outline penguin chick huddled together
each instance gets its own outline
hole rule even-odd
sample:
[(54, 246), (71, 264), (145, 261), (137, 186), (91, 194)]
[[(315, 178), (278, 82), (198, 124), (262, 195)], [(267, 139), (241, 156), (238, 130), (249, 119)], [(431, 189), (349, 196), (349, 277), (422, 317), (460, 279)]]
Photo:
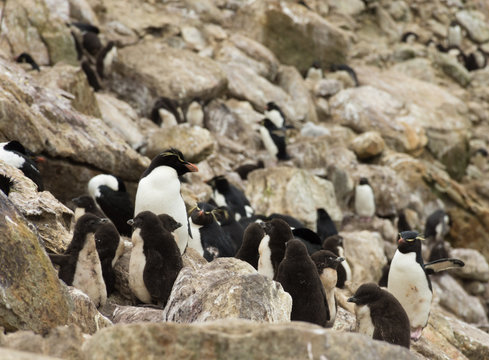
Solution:
[(316, 265), (308, 254), (305, 246), (299, 239), (292, 239), (287, 242), (284, 256), (278, 267), (276, 281), (280, 283), (285, 291), (289, 293), (292, 298), (292, 304), (291, 321), (304, 321), (313, 323), (325, 327), (331, 319), (325, 291), (320, 279)]
[(167, 214), (171, 216), (178, 222), (183, 225), (175, 231), (175, 239), (178, 245), (181, 254), (183, 254), (189, 241), (192, 237), (185, 204), (181, 194), (181, 183), (179, 177), (188, 172), (197, 172), (198, 168), (193, 164), (185, 160), (183, 154), (177, 149), (171, 148), (162, 152), (153, 158), (150, 164), (141, 177), (138, 184), (135, 201), (135, 209), (134, 214), (136, 215), (143, 211), (150, 211), (156, 214)]
[(22, 171), (24, 175), (33, 181), (37, 185), (38, 191), (43, 191), (44, 187), (41, 174), (33, 158), (33, 154), (28, 150), (19, 142), (15, 140), (0, 143), (0, 160)]
[(355, 293), (348, 301), (354, 303), (357, 322), (357, 328), (358, 332), (373, 338), (375, 340), (381, 340), (393, 344), (403, 346), (409, 349), (410, 345), (410, 326), (409, 319), (403, 307), (400, 303), (392, 294), (373, 283), (367, 283), (360, 286)]
[(125, 186), (124, 182), (118, 177), (108, 174), (100, 174), (91, 178), (88, 183), (88, 192), (103, 212), (114, 224), (121, 235), (129, 237), (131, 236), (131, 228), (126, 222), (133, 217), (134, 211), (134, 207)]
[(235, 215), (236, 222), (237, 221), (244, 217), (250, 217), (255, 213), (249, 201), (246, 197), (243, 191), (242, 191), (228, 181), (223, 175), (219, 176), (216, 176), (206, 182), (212, 187), (212, 199), (217, 206), (227, 206)]
[(432, 288), (429, 276), (431, 274), (451, 268), (461, 267), (465, 265), (461, 260), (455, 259), (442, 259), (424, 264), (421, 252), (421, 241), (425, 239), (415, 231), (404, 231), (399, 234), (398, 239), (398, 247), (391, 262), (388, 277), (387, 287), (389, 292), (394, 295), (404, 308), (408, 316), (411, 328), (411, 338), (417, 341), (421, 336), (422, 330), (427, 324), (431, 307), (432, 295)]
[(130, 259), (129, 268), (129, 286), (134, 295), (143, 303), (152, 304), (156, 304), (162, 307), (166, 305), (174, 283), (183, 265), (180, 251), (171, 232), (182, 225), (165, 215), (161, 218), (149, 211), (142, 211), (135, 218), (128, 221), (133, 228), (132, 240), (133, 246)]
[(335, 289), (337, 282), (337, 268), (345, 259), (337, 256), (333, 253), (326, 250), (320, 250), (311, 255), (311, 258), (315, 264), (321, 281), (323, 285), (328, 306), (330, 318), (325, 327), (332, 327), (336, 318), (337, 306), (335, 298)]
[(107, 289), (104, 280), (101, 261), (97, 247), (97, 242), (103, 242), (103, 238), (96, 236), (97, 232), (103, 224), (107, 224), (109, 220), (105, 218), (100, 218), (92, 214), (85, 214), (79, 218), (75, 225), (72, 241), (68, 247), (64, 255), (49, 254), (52, 262), (60, 266), (58, 274), (59, 278), (64, 281), (67, 285), (76, 287), (88, 295), (93, 302), (97, 307), (105, 304), (107, 299)]
[(258, 273), (268, 277), (274, 279), (277, 273), (279, 265), (283, 258), (285, 253), (285, 244), (290, 240), (294, 238), (291, 228), (284, 220), (276, 218), (262, 224), (266, 235), (261, 240), (258, 250), (259, 254), (258, 269)]

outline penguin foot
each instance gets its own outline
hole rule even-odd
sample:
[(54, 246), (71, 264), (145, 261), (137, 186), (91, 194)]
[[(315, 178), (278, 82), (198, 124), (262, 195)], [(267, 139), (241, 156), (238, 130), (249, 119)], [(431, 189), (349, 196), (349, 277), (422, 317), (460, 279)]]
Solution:
[(413, 332), (411, 332), (411, 339), (414, 341), (418, 341), (420, 339), (422, 332), (423, 328), (419, 327)]

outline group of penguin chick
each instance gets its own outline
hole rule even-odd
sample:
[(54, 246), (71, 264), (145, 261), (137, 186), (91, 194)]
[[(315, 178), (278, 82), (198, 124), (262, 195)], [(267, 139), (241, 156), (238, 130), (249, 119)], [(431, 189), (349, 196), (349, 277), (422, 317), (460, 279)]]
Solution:
[[(183, 267), (182, 256), (188, 245), (209, 261), (217, 257), (234, 257), (250, 264), (261, 274), (279, 282), (292, 298), (291, 320), (305, 321), (328, 327), (333, 326), (337, 310), (336, 288), (344, 288), (346, 283), (352, 279), (352, 271), (345, 257), (342, 238), (326, 210), (318, 208), (316, 232), (306, 228), (299, 220), (287, 215), (273, 214), (268, 217), (253, 214), (253, 209), (243, 193), (222, 175), (207, 181), (213, 190), (210, 203), (200, 203), (188, 212), (180, 191), (180, 179), (185, 173), (198, 171), (197, 167), (185, 160), (183, 154), (175, 149), (168, 149), (157, 155), (139, 179), (134, 207), (122, 181), (115, 176), (103, 174), (93, 177), (88, 184), (89, 196), (82, 196), (72, 200), (76, 205), (73, 238), (64, 254), (49, 254), (53, 263), (59, 266), (59, 277), (68, 285), (74, 286), (85, 292), (97, 306), (103, 305), (115, 288), (115, 264), (124, 251), (124, 242), (119, 235), (131, 237), (132, 247), (129, 268), (129, 288), (140, 302), (165, 307), (178, 274)], [(431, 305), (432, 291), (428, 274), (465, 265), (460, 260), (443, 258), (424, 264), (421, 253), (421, 237), (416, 231), (400, 231), (398, 242), (399, 246), (390, 264), (386, 290), (373, 283), (362, 284), (348, 301), (356, 304), (358, 331), (377, 339), (408, 347), (411, 339), (418, 339), (427, 323)], [(15, 141), (0, 144), (0, 158), (21, 170), (42, 189), (42, 182), (31, 153)], [(355, 210), (360, 217), (370, 218), (376, 213), (373, 192), (366, 178), (362, 178), (355, 190)], [(427, 235), (441, 231), (448, 219), (442, 210), (427, 219)], [(8, 187), (2, 189), (8, 196)]]

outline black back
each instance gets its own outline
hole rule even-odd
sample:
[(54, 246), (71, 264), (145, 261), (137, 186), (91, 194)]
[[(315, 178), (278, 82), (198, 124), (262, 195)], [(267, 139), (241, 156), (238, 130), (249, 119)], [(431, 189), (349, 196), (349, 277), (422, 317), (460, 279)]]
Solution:
[(151, 119), (156, 125), (161, 125), (162, 121), (158, 110), (162, 108), (172, 113), (176, 120), (179, 124), (183, 122), (180, 116), (178, 109), (178, 104), (175, 100), (165, 97), (160, 97), (155, 103), (151, 111)]
[(87, 51), (87, 52), (93, 56), (97, 55), (98, 52), (102, 49), (102, 45), (99, 38), (98, 39), (98, 35), (92, 32), (85, 32), (83, 35), (82, 41), (82, 45)]
[(409, 31), (403, 34), (401, 38), (401, 42), (407, 42), (410, 37), (412, 37), (416, 40), (420, 39), (419, 38), (419, 37), (416, 33)]
[(295, 238), (301, 240), (304, 244), (308, 250), (308, 254), (311, 255), (317, 251), (321, 250), (321, 246), (322, 242), (318, 235), (313, 231), (307, 228), (296, 228), (292, 230), (292, 232)]
[(96, 202), (107, 216), (114, 224), (121, 235), (130, 237), (132, 232), (131, 226), (127, 225), (127, 221), (133, 217), (134, 213), (134, 205), (133, 205), (129, 195), (126, 191), (121, 191), (120, 186), (118, 192), (105, 185), (101, 185), (99, 188), (100, 196), (96, 198)]
[(346, 71), (350, 76), (353, 79), (355, 86), (358, 86), (359, 84), (357, 76), (354, 70), (349, 66), (345, 64), (333, 64), (332, 66), (331, 64), (330, 70), (334, 72), (339, 71)]
[(228, 208), (224, 206), (222, 206), (215, 209), (214, 212), (216, 219), (219, 223), (224, 232), (230, 237), (233, 242), (236, 251), (240, 248), (243, 240), (244, 229), (240, 223), (236, 221), (234, 213)]
[(241, 179), (246, 180), (248, 176), (249, 173), (255, 170), (262, 168), (264, 168), (264, 163), (261, 159), (255, 164), (244, 164), (234, 169), (235, 172), (238, 173), (241, 178)]
[(323, 241), (327, 238), (334, 235), (338, 234), (337, 229), (333, 221), (326, 210), (322, 208), (317, 209), (317, 218), (316, 223), (317, 233), (321, 240)]
[(19, 63), (26, 63), (30, 64), (33, 70), (35, 70), (40, 71), (40, 67), (32, 57), (30, 54), (23, 52), (16, 58), (16, 62)]
[(265, 118), (262, 123), (269, 133), (278, 150), (277, 159), (282, 160), (289, 160), (290, 158), (286, 151), (286, 139), (285, 132), (284, 128), (279, 128), (269, 119)]
[(78, 28), (80, 31), (85, 32), (92, 32), (96, 34), (99, 34), (100, 32), (99, 28), (95, 26), (88, 23), (78, 22), (71, 22), (71, 26), (72, 25)]
[(265, 231), (261, 225), (257, 223), (250, 223), (244, 231), (242, 244), (235, 257), (238, 259), (248, 262), (251, 265), (256, 269), (258, 269), (259, 254), (258, 249), (261, 241), (265, 235)]
[(251, 207), (250, 203), (243, 192), (234, 185), (229, 182), (224, 176), (216, 176), (207, 182), (212, 188), (224, 196), (227, 205), (232, 212), (240, 214), (241, 217), (247, 217), (245, 205)]
[(290, 227), (295, 228), (302, 228), (306, 226), (299, 220), (292, 216), (277, 213), (273, 213), (267, 217), (266, 220), (280, 219), (286, 222)]

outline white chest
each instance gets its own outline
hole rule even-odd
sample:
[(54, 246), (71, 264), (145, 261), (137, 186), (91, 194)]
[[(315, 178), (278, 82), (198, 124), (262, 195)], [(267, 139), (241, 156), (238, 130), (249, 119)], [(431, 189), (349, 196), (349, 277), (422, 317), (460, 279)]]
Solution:
[(269, 243), (270, 239), (269, 235), (265, 235), (261, 241), (258, 249), (259, 253), (258, 269), (258, 273), (272, 279), (274, 278), (274, 270), (271, 259), (271, 252), (269, 247)]
[(192, 238), (189, 238), (188, 246), (194, 249), (203, 257), (204, 251), (201, 240), (200, 231), (199, 229), (203, 226), (194, 224), (189, 218), (188, 222), (189, 221), (191, 228), (192, 234)]
[(10, 151), (5, 151), (1, 146), (0, 151), (0, 160), (2, 160), (8, 164), (14, 167), (19, 168), (24, 164), (25, 160), (24, 158)]
[(260, 126), (259, 130), (264, 146), (271, 156), (276, 156), (278, 153), (278, 149), (271, 137), (268, 131), (265, 127), (261, 126)]
[(227, 206), (227, 203), (225, 198), (223, 194), (222, 194), (216, 190), (213, 190), (212, 197), (215, 202), (216, 202), (217, 206)]
[(351, 281), (352, 279), (352, 273), (351, 268), (344, 254), (344, 250), (343, 247), (339, 246), (338, 249), (339, 256), (344, 258), (345, 260), (341, 262), (339, 266), (343, 266), (344, 269), (346, 274), (346, 281)]
[(85, 245), (78, 255), (78, 259), (73, 280), (73, 286), (81, 290), (88, 295), (97, 307), (105, 304), (107, 297), (106, 286), (103, 278), (100, 260), (96, 249), (94, 235), (90, 233), (85, 241)]
[(129, 265), (129, 286), (131, 290), (137, 298), (141, 301), (145, 303), (151, 303), (151, 296), (148, 291), (144, 283), (143, 276), (144, 269), (146, 264), (146, 258), (143, 251), (143, 241), (140, 235), (140, 229), (136, 229), (132, 236), (133, 247), (131, 253)]
[(364, 334), (370, 337), (373, 337), (374, 330), (374, 326), (371, 319), (370, 308), (366, 305), (356, 305), (355, 308), (356, 317), (357, 325), (357, 329), (359, 333)]
[(282, 116), (278, 110), (272, 109), (274, 110), (266, 111), (264, 113), (265, 117), (269, 119), (277, 128), (282, 128), (284, 125), (284, 120)]
[(357, 185), (355, 192), (355, 209), (356, 213), (360, 216), (367, 217), (372, 217), (375, 213), (375, 202), (374, 195), (372, 189), (369, 185)]

